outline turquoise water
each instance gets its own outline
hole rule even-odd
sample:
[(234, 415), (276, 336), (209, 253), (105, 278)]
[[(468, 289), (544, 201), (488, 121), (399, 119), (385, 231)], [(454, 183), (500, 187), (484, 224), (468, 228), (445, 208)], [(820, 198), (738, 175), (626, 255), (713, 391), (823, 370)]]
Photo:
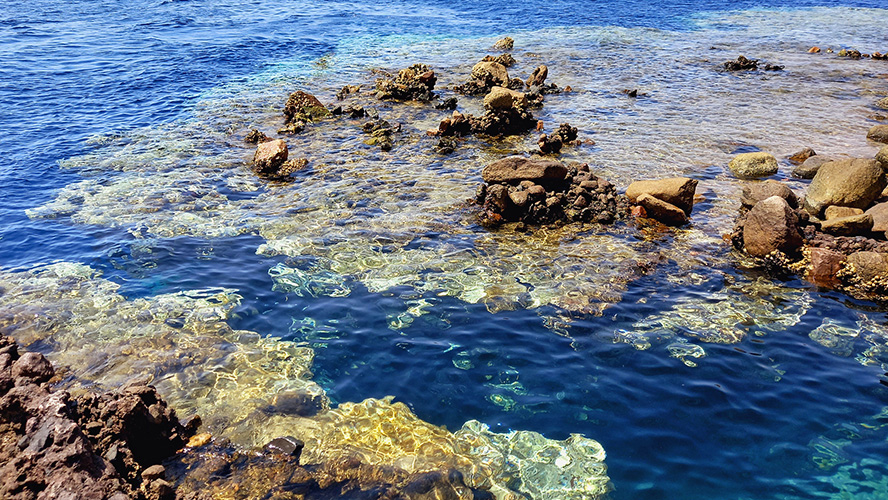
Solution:
[[(268, 415), (230, 410), (290, 389), (322, 391), (333, 405), (392, 395), (427, 422), (454, 430), (475, 418), (497, 432), (526, 429), (560, 441), (575, 432), (602, 443), (615, 498), (887, 498), (888, 327), (884, 309), (792, 280), (774, 279), (746, 266), (720, 239), (730, 229), (740, 185), (725, 169), (732, 152), (755, 147), (783, 157), (807, 145), (822, 153), (871, 156), (877, 149), (864, 139), (877, 99), (887, 94), (888, 62), (808, 55), (810, 45), (888, 52), (884, 29), (888, 13), (874, 2), (730, 3), (530, 2), (507, 9), (492, 3), (425, 3), (149, 2), (110, 2), (35, 2), (0, 16), (0, 119), (6, 130), (0, 171), (0, 263), (5, 274), (2, 330), (55, 357), (81, 382), (114, 385), (127, 370), (148, 370), (177, 405), (202, 414), (214, 434), (264, 423)], [(702, 196), (689, 228), (676, 232), (628, 224), (516, 235), (482, 229), (462, 202), (473, 194), (482, 164), (506, 154), (530, 152), (536, 140), (530, 136), (501, 141), (471, 139), (450, 156), (437, 155), (424, 131), (435, 126), (444, 112), (404, 105), (370, 102), (406, 129), (389, 155), (364, 145), (358, 122), (330, 122), (288, 139), (292, 150), (309, 157), (311, 168), (286, 186), (257, 180), (246, 165), (253, 151), (239, 140), (250, 126), (274, 132), (288, 91), (306, 89), (328, 103), (344, 84), (373, 85), (372, 69), (394, 70), (423, 61), (439, 72), (443, 97), (504, 34), (516, 39), (514, 73), (522, 77), (540, 62), (549, 65), (551, 81), (576, 91), (549, 97), (537, 115), (548, 127), (568, 120), (596, 143), (563, 151), (563, 158), (589, 162), (596, 173), (624, 188), (632, 179), (680, 174), (697, 178)], [(217, 318), (236, 332), (251, 332), (302, 350), (291, 380), (251, 375), (257, 392), (225, 399), (189, 390), (190, 365), (177, 354), (186, 335)], [(81, 263), (103, 274), (77, 289), (95, 308), (70, 305), (63, 278), (35, 315), (18, 315), (19, 274), (55, 261)], [(178, 340), (149, 343), (163, 362), (115, 365), (90, 350), (120, 350), (116, 338)], [(787, 66), (783, 74), (724, 74), (717, 66), (742, 54)], [(207, 289), (220, 296), (191, 307), (198, 326), (165, 295)], [(194, 363), (216, 364), (215, 352), (250, 343), (242, 338), (202, 345)], [(479, 113), (479, 101), (460, 97), (460, 110)], [(646, 96), (630, 102), (621, 91), (636, 87)], [(143, 322), (128, 306), (164, 320)]]

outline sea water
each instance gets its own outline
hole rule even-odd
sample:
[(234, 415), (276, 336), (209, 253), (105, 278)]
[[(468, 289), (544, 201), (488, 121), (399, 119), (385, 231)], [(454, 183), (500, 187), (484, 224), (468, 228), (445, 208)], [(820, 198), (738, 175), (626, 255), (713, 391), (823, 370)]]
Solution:
[[(0, 120), (5, 128), (0, 194), (0, 322), (5, 333), (67, 367), (67, 385), (113, 386), (136, 374), (147, 375), (183, 414), (200, 413), (208, 430), (248, 447), (285, 433), (299, 434), (315, 449), (343, 444), (320, 429), (369, 418), (375, 431), (348, 438), (370, 457), (418, 456), (400, 434), (428, 428), (428, 442), (457, 466), (483, 462), (479, 449), (500, 451), (521, 443), (559, 450), (551, 464), (586, 466), (590, 497), (604, 489), (597, 447), (574, 449), (577, 433), (602, 445), (613, 498), (884, 498), (887, 494), (888, 389), (879, 380), (888, 367), (888, 327), (883, 309), (796, 281), (770, 278), (730, 251), (726, 243), (742, 186), (725, 167), (735, 153), (762, 149), (782, 158), (804, 147), (835, 156), (872, 156), (878, 148), (864, 134), (884, 113), (873, 104), (888, 93), (888, 62), (840, 58), (826, 48), (888, 52), (887, 13), (877, 2), (672, 2), (526, 2), (519, 5), (390, 2), (358, 3), (123, 1), (57, 3), (44, 1), (6, 10), (0, 18)], [(288, 183), (263, 182), (248, 169), (253, 149), (241, 140), (250, 127), (274, 133), (288, 92), (305, 89), (329, 104), (343, 84), (372, 88), (376, 77), (422, 61), (436, 70), (440, 97), (457, 96), (461, 111), (480, 114), (480, 99), (458, 96), (449, 88), (466, 80), (472, 66), (505, 35), (515, 39), (513, 76), (524, 78), (539, 64), (547, 64), (551, 81), (572, 91), (550, 96), (535, 114), (548, 132), (564, 121), (578, 127), (585, 144), (564, 149), (562, 159), (589, 163), (594, 173), (623, 188), (635, 179), (682, 175), (700, 180), (691, 225), (676, 231), (643, 224), (589, 225), (521, 232), (481, 228), (470, 205), (483, 165), (504, 155), (534, 152), (536, 135), (463, 141), (452, 155), (439, 155), (426, 131), (447, 115), (430, 107), (365, 100), (385, 119), (403, 124), (391, 153), (366, 145), (359, 120), (330, 120), (287, 139), (293, 156), (307, 157), (310, 166)], [(573, 498), (582, 489), (557, 486), (558, 467), (535, 474), (523, 461), (515, 473), (481, 467), (477, 473), (534, 498)], [(720, 64), (741, 54), (786, 67), (782, 72), (725, 73)], [(784, 163), (777, 177), (802, 191)]]

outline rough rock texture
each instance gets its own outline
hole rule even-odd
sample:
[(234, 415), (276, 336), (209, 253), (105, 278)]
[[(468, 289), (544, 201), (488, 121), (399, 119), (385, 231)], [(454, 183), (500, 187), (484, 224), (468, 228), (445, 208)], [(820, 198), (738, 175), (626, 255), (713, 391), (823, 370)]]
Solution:
[(888, 202), (883, 202), (870, 207), (865, 213), (869, 215), (873, 218), (873, 223), (872, 232), (881, 232), (888, 231)]
[(366, 122), (362, 125), (362, 130), (371, 136), (363, 142), (370, 146), (378, 145), (382, 151), (390, 151), (393, 147), (393, 134), (400, 130), (400, 125), (394, 127), (387, 121), (381, 118), (377, 118)]
[(844, 254), (824, 248), (816, 248), (809, 249), (809, 259), (810, 263), (805, 275), (805, 279), (819, 286), (830, 288), (835, 288), (840, 284), (837, 275), (842, 268), (846, 258)]
[(514, 106), (507, 109), (491, 109), (486, 111), (484, 115), (477, 117), (470, 114), (464, 115), (455, 111), (451, 116), (442, 120), (435, 134), (443, 136), (464, 136), (472, 134), (482, 134), (492, 136), (513, 135), (522, 134), (535, 128), (537, 123), (530, 111), (524, 108)]
[[(726, 71), (753, 71), (759, 69), (758, 60), (756, 59), (749, 59), (742, 55), (740, 55), (736, 60), (724, 62), (723, 66)], [(779, 71), (785, 68), (783, 66), (768, 64), (766, 63), (760, 68), (766, 71)]]
[(303, 91), (296, 91), (289, 96), (284, 109), (285, 123), (290, 124), (312, 122), (324, 117), (329, 116), (330, 112), (326, 108), (316, 97)]
[(490, 61), (498, 63), (508, 68), (515, 64), (517, 62), (511, 54), (512, 53), (506, 53), (496, 56), (496, 57), (488, 55), (483, 58), (482, 61)]
[(832, 158), (820, 155), (816, 155), (809, 158), (792, 170), (791, 175), (794, 177), (804, 179), (811, 179), (814, 177), (821, 166), (833, 160)]
[(742, 191), (740, 200), (743, 207), (750, 208), (760, 201), (776, 195), (785, 199), (792, 208), (798, 208), (798, 199), (795, 193), (786, 185), (778, 181), (770, 179), (762, 182), (751, 182), (744, 185)]
[(482, 171), (483, 181), (489, 183), (510, 183), (517, 184), (525, 180), (537, 183), (542, 183), (565, 180), (568, 170), (565, 165), (557, 161), (511, 156), (488, 164)]
[(479, 80), (484, 80), (488, 74), (499, 86), (507, 86), (510, 80), (507, 68), (501, 64), (491, 61), (481, 61), (473, 66), (471, 74), (472, 78)]
[(286, 176), (280, 169), (288, 159), (288, 147), (284, 140), (278, 139), (259, 144), (254, 155), (252, 168), (258, 175), (271, 178), (278, 178)]
[(480, 61), (472, 68), (470, 80), (464, 84), (453, 87), (457, 92), (468, 95), (485, 95), (489, 93), (494, 86), (510, 88), (516, 88), (523, 87), (523, 82), (516, 79), (516, 86), (509, 77), (508, 71), (506, 67), (498, 62), (485, 58), (485, 60)]
[(535, 69), (530, 76), (525, 82), (528, 87), (537, 86), (543, 86), (548, 75), (548, 67), (545, 65), (541, 65)]
[(827, 206), (832, 205), (844, 206), (865, 209), (879, 196), (888, 183), (880, 163), (872, 159), (850, 159), (835, 161), (825, 164), (821, 167), (809, 186), (805, 199), (805, 209), (812, 215), (819, 216)]
[(816, 156), (816, 152), (811, 148), (807, 147), (787, 158), (789, 162), (796, 165), (800, 165), (810, 158)]
[(578, 133), (578, 129), (572, 126), (568, 123), (562, 123), (557, 130), (550, 135), (542, 134), (538, 141), (538, 145), (542, 153), (559, 153), (563, 145), (571, 143), (577, 139)]
[(873, 224), (873, 219), (871, 215), (865, 214), (854, 215), (830, 219), (822, 223), (821, 228), (824, 233), (840, 236), (851, 236), (868, 234), (872, 230)]
[(830, 221), (828, 220), (859, 215), (863, 214), (865, 212), (862, 210), (857, 208), (836, 206), (830, 206), (825, 209), (824, 214), (824, 220)]
[(786, 253), (795, 253), (802, 244), (803, 240), (798, 227), (798, 218), (784, 198), (778, 196), (772, 196), (756, 204), (748, 213), (743, 228), (743, 246), (750, 255), (757, 257), (763, 257), (776, 250)]
[(256, 144), (269, 141), (271, 140), (266, 134), (257, 129), (251, 129), (244, 138), (244, 141), (247, 143)]
[(867, 135), (867, 139), (877, 142), (882, 143), (888, 144), (888, 125), (875, 125), (869, 129)]
[(863, 251), (853, 253), (847, 257), (847, 263), (854, 267), (854, 272), (862, 281), (870, 281), (878, 277), (888, 275), (888, 254), (884, 253), (867, 251)]
[(776, 174), (778, 170), (778, 166), (776, 158), (771, 154), (763, 152), (740, 153), (729, 162), (729, 168), (737, 177), (744, 178), (754, 178), (765, 177)]
[(435, 98), (433, 91), (437, 78), (434, 72), (425, 64), (414, 64), (408, 68), (402, 69), (395, 78), (379, 78), (376, 83), (377, 95), (378, 99), (405, 101), (413, 100), (427, 102)]
[(504, 87), (494, 86), (483, 101), (485, 108), (489, 109), (506, 110), (515, 106), (525, 108), (528, 104), (527, 98), (524, 93), (518, 92)]
[(636, 181), (629, 185), (626, 191), (627, 198), (633, 203), (637, 203), (638, 198), (643, 194), (648, 194), (656, 198), (679, 208), (687, 215), (689, 216), (692, 210), (694, 201), (694, 196), (698, 181), (696, 180), (684, 177), (676, 177), (664, 179)]
[(514, 45), (514, 40), (510, 37), (507, 36), (497, 41), (493, 46), (494, 49), (505, 50), (509, 50), (513, 49)]
[(647, 193), (643, 193), (636, 198), (636, 203), (645, 209), (647, 217), (652, 218), (667, 225), (678, 226), (688, 223), (688, 217), (684, 210), (674, 205), (659, 199)]
[(883, 170), (888, 171), (888, 146), (883, 146), (877, 153), (874, 158), (877, 162), (878, 160), (882, 166)]
[(73, 397), (66, 391), (50, 391), (47, 382), (53, 375), (53, 368), (40, 353), (26, 353), (20, 356), (12, 339), (0, 336), (0, 498), (13, 500), (45, 498), (70, 499), (137, 499), (156, 500), (173, 498), (172, 486), (162, 479), (163, 470), (156, 465), (181, 448), (192, 431), (180, 425), (173, 411), (161, 400), (153, 387), (134, 384), (114, 393), (92, 394)]

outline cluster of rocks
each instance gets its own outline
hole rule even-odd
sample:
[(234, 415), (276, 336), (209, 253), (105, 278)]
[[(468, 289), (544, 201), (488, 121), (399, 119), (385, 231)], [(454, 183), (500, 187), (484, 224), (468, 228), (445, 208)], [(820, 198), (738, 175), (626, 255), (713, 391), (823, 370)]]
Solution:
[[(818, 167), (804, 196), (800, 201), (788, 185), (772, 180), (745, 185), (741, 199), (742, 209), (731, 237), (734, 246), (754, 257), (765, 259), (769, 264), (797, 273), (819, 285), (842, 289), (850, 293), (878, 299), (888, 299), (888, 242), (885, 235), (888, 230), (888, 179), (888, 146), (884, 146), (875, 158), (857, 158), (826, 161)], [(811, 155), (801, 166), (815, 159), (818, 155)], [(882, 141), (888, 143), (888, 135)]]
[(392, 149), (393, 145), (393, 134), (400, 131), (400, 123), (393, 126), (387, 121), (380, 118), (376, 118), (364, 123), (362, 127), (363, 132), (371, 136), (363, 142), (370, 146), (378, 145), (384, 151), (388, 151)]
[(474, 134), (482, 134), (491, 136), (514, 135), (527, 132), (537, 127), (537, 121), (529, 109), (529, 103), (526, 94), (503, 87), (494, 86), (484, 99), (485, 113), (479, 117), (454, 111), (451, 116), (446, 118), (441, 121), (437, 130), (430, 130), (428, 134), (446, 137), (461, 137)]
[(67, 391), (51, 391), (49, 384), (56, 372), (44, 355), (32, 352), (20, 353), (13, 339), (0, 336), (0, 497), (5, 499), (66, 498), (87, 498), (121, 500), (129, 498), (154, 500), (174, 498), (173, 485), (164, 479), (166, 469), (160, 464), (182, 447), (200, 424), (197, 417), (183, 426), (153, 387), (135, 383), (114, 392), (73, 396)]
[(766, 71), (780, 71), (784, 69), (784, 66), (780, 65), (775, 65), (768, 63), (759, 66), (759, 60), (755, 59), (749, 59), (742, 55), (740, 55), (737, 59), (725, 62), (723, 66), (726, 71), (754, 71), (760, 69)]
[(426, 102), (433, 100), (435, 96), (433, 90), (437, 80), (435, 73), (426, 64), (414, 64), (408, 68), (402, 69), (395, 78), (381, 78), (377, 80), (376, 85), (377, 98), (385, 100), (407, 101), (412, 100)]
[(315, 122), (323, 118), (330, 116), (331, 112), (314, 96), (301, 90), (292, 93), (288, 98), (284, 106), (285, 126), (277, 132), (283, 134), (293, 134), (301, 132), (307, 123)]
[[(888, 54), (883, 54), (879, 52), (873, 52), (873, 54), (863, 53), (856, 49), (840, 49), (836, 55), (840, 57), (846, 57), (857, 60), (864, 58), (871, 58), (877, 60), (888, 60)], [(816, 46), (812, 46), (808, 51), (808, 53), (821, 53), (822, 49)], [(827, 53), (834, 53), (833, 48), (828, 48), (824, 51)]]
[(578, 129), (572, 126), (568, 123), (562, 123), (557, 130), (550, 135), (546, 134), (542, 134), (538, 141), (538, 145), (542, 153), (546, 154), (551, 153), (559, 153), (563, 145), (572, 143), (577, 140), (578, 133)]

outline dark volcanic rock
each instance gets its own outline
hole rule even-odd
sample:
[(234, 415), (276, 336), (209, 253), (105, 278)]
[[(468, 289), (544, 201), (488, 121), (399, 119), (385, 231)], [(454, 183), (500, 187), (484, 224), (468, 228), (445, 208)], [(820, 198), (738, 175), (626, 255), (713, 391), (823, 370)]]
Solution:
[[(749, 59), (741, 55), (736, 60), (724, 62), (723, 66), (726, 71), (753, 71), (759, 69), (759, 60), (755, 59)], [(766, 64), (765, 64), (760, 68), (766, 71), (779, 71), (784, 69), (784, 67), (779, 65)]]

